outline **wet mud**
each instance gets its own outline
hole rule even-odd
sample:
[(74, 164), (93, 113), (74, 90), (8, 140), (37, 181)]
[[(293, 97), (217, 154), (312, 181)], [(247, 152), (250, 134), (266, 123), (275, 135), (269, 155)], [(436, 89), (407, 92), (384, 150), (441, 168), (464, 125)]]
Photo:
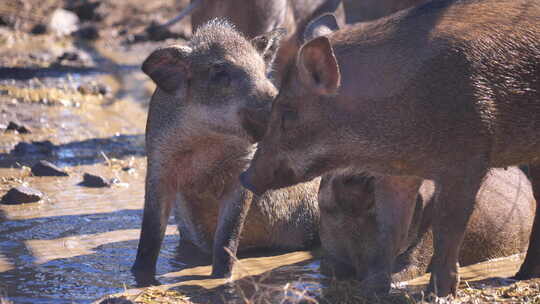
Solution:
[[(93, 42), (71, 37), (58, 37), (52, 34), (32, 35), (29, 29), (46, 21), (46, 14), (62, 3), (46, 0), (38, 11), (25, 6), (25, 1), (12, 0), (5, 5), (0, 3), (0, 16), (9, 22), (0, 28), (0, 195), (4, 195), (10, 188), (22, 185), (39, 190), (44, 196), (40, 202), (17, 205), (0, 204), (0, 299), (16, 303), (91, 303), (110, 294), (124, 295), (139, 303), (156, 300), (149, 291), (158, 290), (166, 303), (267, 302), (265, 303), (324, 301), (325, 295), (335, 287), (335, 281), (319, 274), (319, 252), (303, 252), (283, 253), (259, 252), (240, 258), (232, 280), (210, 279), (210, 259), (182, 243), (172, 218), (169, 224), (157, 267), (158, 279), (162, 285), (151, 289), (138, 288), (129, 270), (135, 258), (142, 213), (146, 162), (144, 143), (144, 132), (148, 102), (154, 86), (139, 69), (140, 62), (159, 45), (182, 42), (178, 40), (156, 42), (141, 38), (144, 28), (153, 20), (167, 20), (185, 1), (163, 1), (159, 4), (148, 1), (102, 1), (103, 18), (95, 24), (101, 38)], [(493, 278), (512, 276), (520, 263), (520, 257), (510, 257), (462, 269), (464, 281), (480, 281), (478, 287), (513, 283)], [(66, 177), (33, 177), (29, 168), (41, 160), (47, 160), (68, 173)], [(428, 281), (426, 275), (407, 283), (396, 284), (393, 294), (401, 295), (418, 291)], [(85, 173), (95, 174), (112, 181), (111, 187), (97, 188), (84, 187), (80, 184)], [(26, 127), (31, 132), (4, 131), (11, 121)], [(189, 35), (190, 29), (185, 29), (188, 20), (179, 26), (183, 36)]]

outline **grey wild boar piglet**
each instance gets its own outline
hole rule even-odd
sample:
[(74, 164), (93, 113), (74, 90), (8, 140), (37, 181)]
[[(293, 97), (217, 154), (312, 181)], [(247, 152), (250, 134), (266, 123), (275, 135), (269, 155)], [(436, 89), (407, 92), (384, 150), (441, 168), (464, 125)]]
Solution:
[[(377, 222), (379, 212), (393, 212), (387, 209), (383, 210), (376, 207), (375, 192), (381, 191), (391, 183), (391, 176), (374, 176), (367, 173), (344, 172), (323, 176), (319, 192), (320, 222), (320, 237), (325, 253), (321, 267), (325, 273), (339, 277), (352, 276), (362, 281), (367, 273), (368, 265), (381, 250), (378, 246), (377, 239), (384, 227)], [(534, 199), (530, 182), (522, 171), (515, 167), (507, 169), (493, 169), (484, 180), (476, 198), (476, 203), (466, 230), (459, 257), (459, 264), (463, 266), (495, 258), (502, 257), (522, 252), (526, 250), (535, 212), (536, 203)], [(434, 182), (425, 180), (420, 188), (411, 223), (408, 228), (407, 242), (398, 250), (392, 276), (394, 281), (402, 281), (411, 279), (426, 272), (433, 252), (432, 220), (435, 215), (435, 191)]]
[[(395, 212), (382, 213), (381, 223), (385, 227), (377, 240), (386, 249), (369, 262), (368, 277), (361, 283), (374, 292), (388, 292), (395, 255), (406, 241), (405, 236), (412, 217), (418, 189), (424, 179), (433, 180), (438, 188), (433, 221), (434, 249), (429, 290), (443, 296), (456, 292), (458, 281), (457, 265), (460, 245), (481, 184), (490, 168), (528, 164), (536, 202), (540, 198), (540, 2), (527, 0), (501, 0), (455, 1), (439, 0), (404, 11), (360, 27), (352, 27), (310, 40), (300, 48), (294, 68), (290, 70), (273, 105), (268, 127), (248, 170), (241, 175), (242, 184), (259, 195), (266, 191), (303, 182), (336, 169), (350, 168), (394, 176), (396, 193), (386, 191), (376, 197), (378, 208), (394, 208)], [(540, 218), (537, 209), (527, 255), (516, 277), (521, 279), (540, 276)]]
[(146, 141), (148, 157), (144, 211), (141, 234), (133, 271), (140, 282), (153, 281), (156, 263), (170, 212), (174, 208), (181, 239), (192, 243), (204, 252), (213, 253), (213, 275), (221, 277), (230, 275), (234, 260), (225, 250), (235, 254), (240, 241), (240, 248), (267, 247), (285, 249), (302, 249), (318, 241), (318, 216), (317, 195), (319, 180), (256, 197), (240, 185), (238, 175), (247, 168), (255, 149), (254, 144), (261, 134), (245, 131), (261, 110), (266, 116), (268, 105), (278, 92), (267, 77), (281, 32), (275, 31), (249, 41), (225, 21), (214, 20), (199, 28), (187, 46), (175, 45), (156, 50), (144, 61), (142, 69), (158, 86), (151, 100), (146, 130)]

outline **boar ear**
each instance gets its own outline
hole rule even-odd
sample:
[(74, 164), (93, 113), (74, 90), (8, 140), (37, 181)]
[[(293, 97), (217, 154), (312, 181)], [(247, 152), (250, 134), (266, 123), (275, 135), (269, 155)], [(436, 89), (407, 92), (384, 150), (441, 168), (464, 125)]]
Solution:
[(339, 26), (336, 18), (332, 13), (327, 13), (318, 17), (310, 22), (306, 27), (304, 33), (304, 42), (311, 40), (318, 37), (323, 36), (330, 34), (335, 31), (339, 30)]
[(174, 45), (158, 49), (153, 52), (149, 56), (144, 62), (142, 66), (143, 72), (149, 76), (156, 84), (159, 88), (172, 95), (180, 95), (185, 89), (187, 82), (190, 77), (190, 72), (188, 60), (191, 50), (189, 47), (185, 46)]
[(321, 36), (308, 42), (301, 47), (297, 60), (297, 65), (301, 82), (306, 86), (312, 88), (317, 93), (323, 95), (330, 95), (336, 93), (340, 85), (340, 73), (338, 64), (328, 37)]
[(250, 41), (255, 48), (262, 56), (265, 62), (267, 67), (271, 66), (276, 57), (277, 51), (279, 47), (281, 39), (286, 35), (286, 30), (282, 28), (278, 28), (265, 34), (255, 37)]

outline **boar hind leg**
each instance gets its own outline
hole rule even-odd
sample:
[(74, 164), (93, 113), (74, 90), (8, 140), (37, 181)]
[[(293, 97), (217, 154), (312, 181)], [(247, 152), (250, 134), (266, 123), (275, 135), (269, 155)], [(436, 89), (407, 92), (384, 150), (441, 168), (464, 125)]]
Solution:
[(220, 206), (217, 228), (214, 239), (213, 250), (213, 261), (212, 276), (221, 278), (231, 276), (240, 237), (245, 219), (250, 207), (251, 201), (250, 195), (239, 184), (232, 192), (226, 195)]
[(447, 173), (437, 181), (436, 211), (433, 223), (434, 245), (434, 254), (432, 260), (432, 269), (428, 292), (432, 292), (439, 296), (446, 296), (451, 293), (455, 295), (459, 281), (458, 268), (458, 258), (461, 245), (469, 218), (474, 208), (476, 197), (488, 169), (475, 167), (471, 170), (463, 169), (460, 173), (456, 174)]
[(158, 283), (154, 279), (157, 260), (167, 225), (171, 209), (175, 196), (175, 191), (160, 180), (147, 177), (146, 184), (146, 190), (142, 226), (136, 259), (132, 269), (132, 271), (138, 284), (141, 286), (149, 285)]
[(530, 238), (526, 257), (518, 272), (515, 276), (516, 279), (528, 279), (538, 277), (540, 277), (540, 165), (531, 165), (529, 168), (529, 172), (536, 202), (536, 212)]

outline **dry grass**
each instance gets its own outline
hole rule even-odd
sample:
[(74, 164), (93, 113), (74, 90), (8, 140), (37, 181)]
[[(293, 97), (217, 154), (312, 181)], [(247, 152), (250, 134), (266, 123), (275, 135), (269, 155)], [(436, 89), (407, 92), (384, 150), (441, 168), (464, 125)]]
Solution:
[(149, 303), (156, 304), (160, 303), (183, 304), (187, 304), (192, 303), (187, 296), (179, 292), (172, 290), (163, 290), (156, 288), (148, 288), (132, 300), (136, 303), (145, 304)]
[(146, 288), (139, 293), (135, 295), (124, 295), (108, 297), (102, 300), (98, 303), (109, 304), (128, 304), (132, 303), (143, 304), (159, 304), (163, 303), (174, 304), (190, 304), (192, 303), (187, 296), (179, 292), (171, 290), (163, 290), (159, 288), (153, 287)]
[[(300, 287), (310, 282), (293, 281), (284, 285), (267, 283), (271, 275), (267, 274), (262, 276), (243, 279), (232, 283), (234, 294), (232, 298), (221, 297), (223, 303), (262, 304), (278, 303), (297, 304), (329, 304), (333, 303), (346, 304), (422, 304), (426, 303), (447, 304), (511, 303), (540, 304), (540, 279), (516, 282), (507, 286), (494, 286), (475, 283), (471, 285), (464, 283), (456, 297), (438, 298), (425, 297), (422, 292), (416, 293), (405, 290), (397, 290), (388, 295), (367, 297), (359, 293), (357, 281), (344, 281), (332, 280), (324, 283), (325, 287), (315, 290), (308, 290)], [(124, 298), (138, 304), (163, 303), (183, 304), (200, 303), (210, 303), (204, 299), (215, 298), (216, 290), (208, 291), (208, 296), (197, 294), (198, 301), (192, 302), (189, 296), (180, 291), (172, 290), (164, 290), (157, 288), (148, 288), (142, 291), (138, 295)]]

